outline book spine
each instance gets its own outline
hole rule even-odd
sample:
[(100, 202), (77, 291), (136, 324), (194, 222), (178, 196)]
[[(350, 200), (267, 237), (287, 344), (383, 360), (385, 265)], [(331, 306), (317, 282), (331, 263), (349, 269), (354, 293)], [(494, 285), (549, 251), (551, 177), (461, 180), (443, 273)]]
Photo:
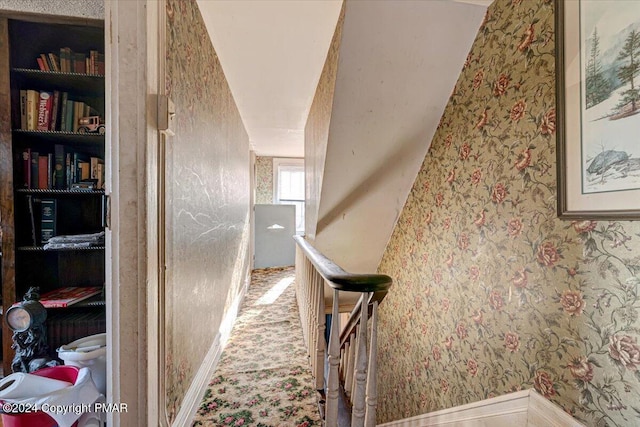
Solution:
[(54, 187), (55, 173), (55, 158), (53, 153), (48, 153), (47, 156), (47, 188), (49, 189), (53, 189)]
[(38, 172), (39, 164), (39, 153), (37, 152), (32, 151), (31, 154), (31, 184), (30, 188), (33, 189), (38, 188), (39, 182), (39, 170)]
[(52, 104), (53, 100), (52, 93), (44, 91), (39, 92), (38, 115), (37, 130), (42, 130), (46, 131), (50, 128)]
[(51, 118), (50, 123), (49, 130), (54, 131), (58, 130), (58, 121), (60, 106), (60, 92), (57, 90), (53, 92), (53, 99), (51, 111)]
[(56, 234), (56, 209), (57, 211), (56, 199), (42, 199), (41, 202), (42, 215), (41, 216), (41, 240), (42, 244), (47, 243), (52, 236), (53, 238)]
[(22, 166), (23, 170), (23, 187), (28, 189), (31, 188), (31, 151), (29, 147), (22, 152), (22, 156), (23, 164)]
[(38, 179), (38, 189), (48, 189), (48, 179), (49, 181), (48, 174), (49, 169), (48, 166), (48, 155), (39, 155), (38, 162), (38, 168), (39, 172)]
[(61, 103), (60, 108), (61, 109), (60, 116), (60, 130), (63, 131), (67, 131), (67, 122), (66, 117), (68, 113), (67, 111), (68, 107), (67, 102), (68, 104), (68, 93), (63, 91), (60, 102)]
[(35, 130), (37, 127), (37, 114), (38, 108), (39, 92), (35, 90), (27, 90), (27, 130)]
[(49, 53), (48, 55), (52, 69), (52, 71), (60, 72), (60, 66), (59, 57), (53, 53)]
[(70, 189), (71, 187), (72, 180), (71, 169), (71, 154), (72, 153), (69, 152), (65, 153), (65, 171), (66, 185), (66, 189)]
[(66, 104), (67, 104), (66, 119), (65, 118), (66, 125), (66, 129), (69, 133), (74, 131), (73, 121), (74, 113), (74, 106), (75, 102), (72, 100), (68, 100)]
[(64, 146), (60, 144), (56, 144), (54, 147), (55, 159), (55, 171), (54, 188), (59, 189), (65, 189), (65, 159)]
[(42, 59), (43, 58), (38, 57), (37, 56), (36, 61), (40, 70), (43, 71), (47, 71), (47, 70)]
[(28, 130), (27, 119), (27, 90), (20, 90), (20, 110), (21, 118), (20, 129), (24, 130)]
[(43, 70), (46, 71), (51, 71), (50, 65), (49, 62), (47, 55), (43, 54), (40, 54), (40, 58), (42, 62), (45, 69)]

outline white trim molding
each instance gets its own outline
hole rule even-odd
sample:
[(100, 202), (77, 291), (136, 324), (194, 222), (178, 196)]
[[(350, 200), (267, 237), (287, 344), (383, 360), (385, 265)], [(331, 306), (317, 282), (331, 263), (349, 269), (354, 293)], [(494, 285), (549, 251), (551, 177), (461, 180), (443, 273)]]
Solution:
[(501, 396), (422, 415), (378, 425), (388, 427), (421, 427), (426, 426), (503, 427), (585, 427), (555, 404), (546, 399), (534, 390), (530, 389)]

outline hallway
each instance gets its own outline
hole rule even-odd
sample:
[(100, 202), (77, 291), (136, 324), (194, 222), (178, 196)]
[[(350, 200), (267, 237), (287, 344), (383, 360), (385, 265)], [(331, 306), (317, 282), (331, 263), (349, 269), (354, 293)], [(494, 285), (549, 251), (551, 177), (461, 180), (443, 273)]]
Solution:
[(294, 280), (295, 272), (293, 267), (253, 270), (251, 284), (247, 292), (242, 307), (215, 373), (209, 384), (194, 420), (194, 426), (311, 426), (321, 425), (313, 382), (306, 355), (295, 296)]

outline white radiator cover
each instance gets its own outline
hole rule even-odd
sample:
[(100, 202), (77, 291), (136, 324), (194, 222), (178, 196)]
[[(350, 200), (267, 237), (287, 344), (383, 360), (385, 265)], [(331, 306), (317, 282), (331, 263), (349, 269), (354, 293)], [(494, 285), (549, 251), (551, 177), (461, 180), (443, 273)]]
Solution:
[(438, 426), (475, 427), (565, 427), (585, 427), (558, 406), (546, 399), (534, 390), (530, 389), (456, 407), (383, 424), (379, 426), (398, 427)]

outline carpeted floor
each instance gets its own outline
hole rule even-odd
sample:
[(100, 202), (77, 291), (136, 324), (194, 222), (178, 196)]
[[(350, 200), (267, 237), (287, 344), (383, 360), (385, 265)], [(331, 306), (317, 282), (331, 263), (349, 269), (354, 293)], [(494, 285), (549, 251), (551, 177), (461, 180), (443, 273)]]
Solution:
[(295, 274), (293, 267), (255, 270), (252, 275), (252, 282), (220, 362), (201, 403), (194, 422), (193, 426), (256, 426), (260, 427), (321, 426), (312, 376), (307, 361), (295, 296), (294, 283)]

